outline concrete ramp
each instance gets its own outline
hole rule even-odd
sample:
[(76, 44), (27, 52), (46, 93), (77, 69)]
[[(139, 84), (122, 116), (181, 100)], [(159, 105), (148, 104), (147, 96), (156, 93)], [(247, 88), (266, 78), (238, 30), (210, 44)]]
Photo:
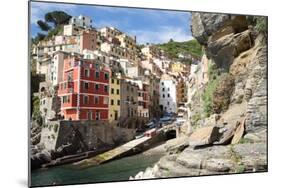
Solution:
[(94, 157), (77, 162), (73, 164), (73, 165), (79, 169), (82, 169), (97, 165), (104, 163), (111, 160), (119, 157), (128, 153), (136, 147), (141, 145), (147, 142), (147, 141), (151, 139), (151, 137), (141, 137), (143, 138), (136, 139), (129, 142), (116, 148), (106, 152), (98, 155)]

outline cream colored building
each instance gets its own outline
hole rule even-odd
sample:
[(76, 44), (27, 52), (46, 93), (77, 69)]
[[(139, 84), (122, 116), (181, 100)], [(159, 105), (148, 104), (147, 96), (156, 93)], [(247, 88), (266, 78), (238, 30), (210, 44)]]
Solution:
[(120, 95), (121, 89), (121, 83), (120, 76), (118, 75), (112, 75), (110, 82), (109, 99), (109, 122), (118, 121), (120, 117), (120, 113), (121, 107), (120, 109), (121, 103), (121, 93)]

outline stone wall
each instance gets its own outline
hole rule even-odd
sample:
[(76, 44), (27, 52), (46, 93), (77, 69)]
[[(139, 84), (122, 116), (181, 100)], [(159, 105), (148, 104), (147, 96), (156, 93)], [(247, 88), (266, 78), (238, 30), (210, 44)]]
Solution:
[(118, 127), (109, 123), (105, 121), (51, 121), (42, 131), (41, 141), (45, 146), (46, 150), (53, 150), (55, 151), (64, 146), (68, 145), (72, 145), (74, 151), (85, 151), (97, 149), (100, 149), (104, 147), (109, 147), (121, 144), (130, 140), (134, 139), (135, 135), (135, 129), (130, 129)]

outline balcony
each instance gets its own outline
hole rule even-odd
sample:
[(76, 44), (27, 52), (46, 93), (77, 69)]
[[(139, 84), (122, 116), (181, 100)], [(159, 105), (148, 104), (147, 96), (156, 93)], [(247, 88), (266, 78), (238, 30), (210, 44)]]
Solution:
[(66, 82), (61, 82), (59, 85), (58, 95), (61, 95), (70, 93), (74, 93), (74, 82), (70, 81)]

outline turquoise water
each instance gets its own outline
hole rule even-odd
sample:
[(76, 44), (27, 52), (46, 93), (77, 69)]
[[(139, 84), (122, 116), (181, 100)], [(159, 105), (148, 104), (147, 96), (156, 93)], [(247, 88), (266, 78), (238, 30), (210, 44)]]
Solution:
[(42, 169), (36, 170), (31, 173), (31, 185), (34, 186), (57, 185), (67, 184), (88, 183), (94, 183), (110, 181), (116, 181), (129, 180), (129, 177), (134, 175), (150, 166), (153, 166), (160, 158), (163, 154), (157, 154), (149, 155), (139, 154), (136, 155), (109, 162), (101, 165), (80, 170), (73, 168), (73, 166), (69, 165), (60, 166), (47, 169)]

